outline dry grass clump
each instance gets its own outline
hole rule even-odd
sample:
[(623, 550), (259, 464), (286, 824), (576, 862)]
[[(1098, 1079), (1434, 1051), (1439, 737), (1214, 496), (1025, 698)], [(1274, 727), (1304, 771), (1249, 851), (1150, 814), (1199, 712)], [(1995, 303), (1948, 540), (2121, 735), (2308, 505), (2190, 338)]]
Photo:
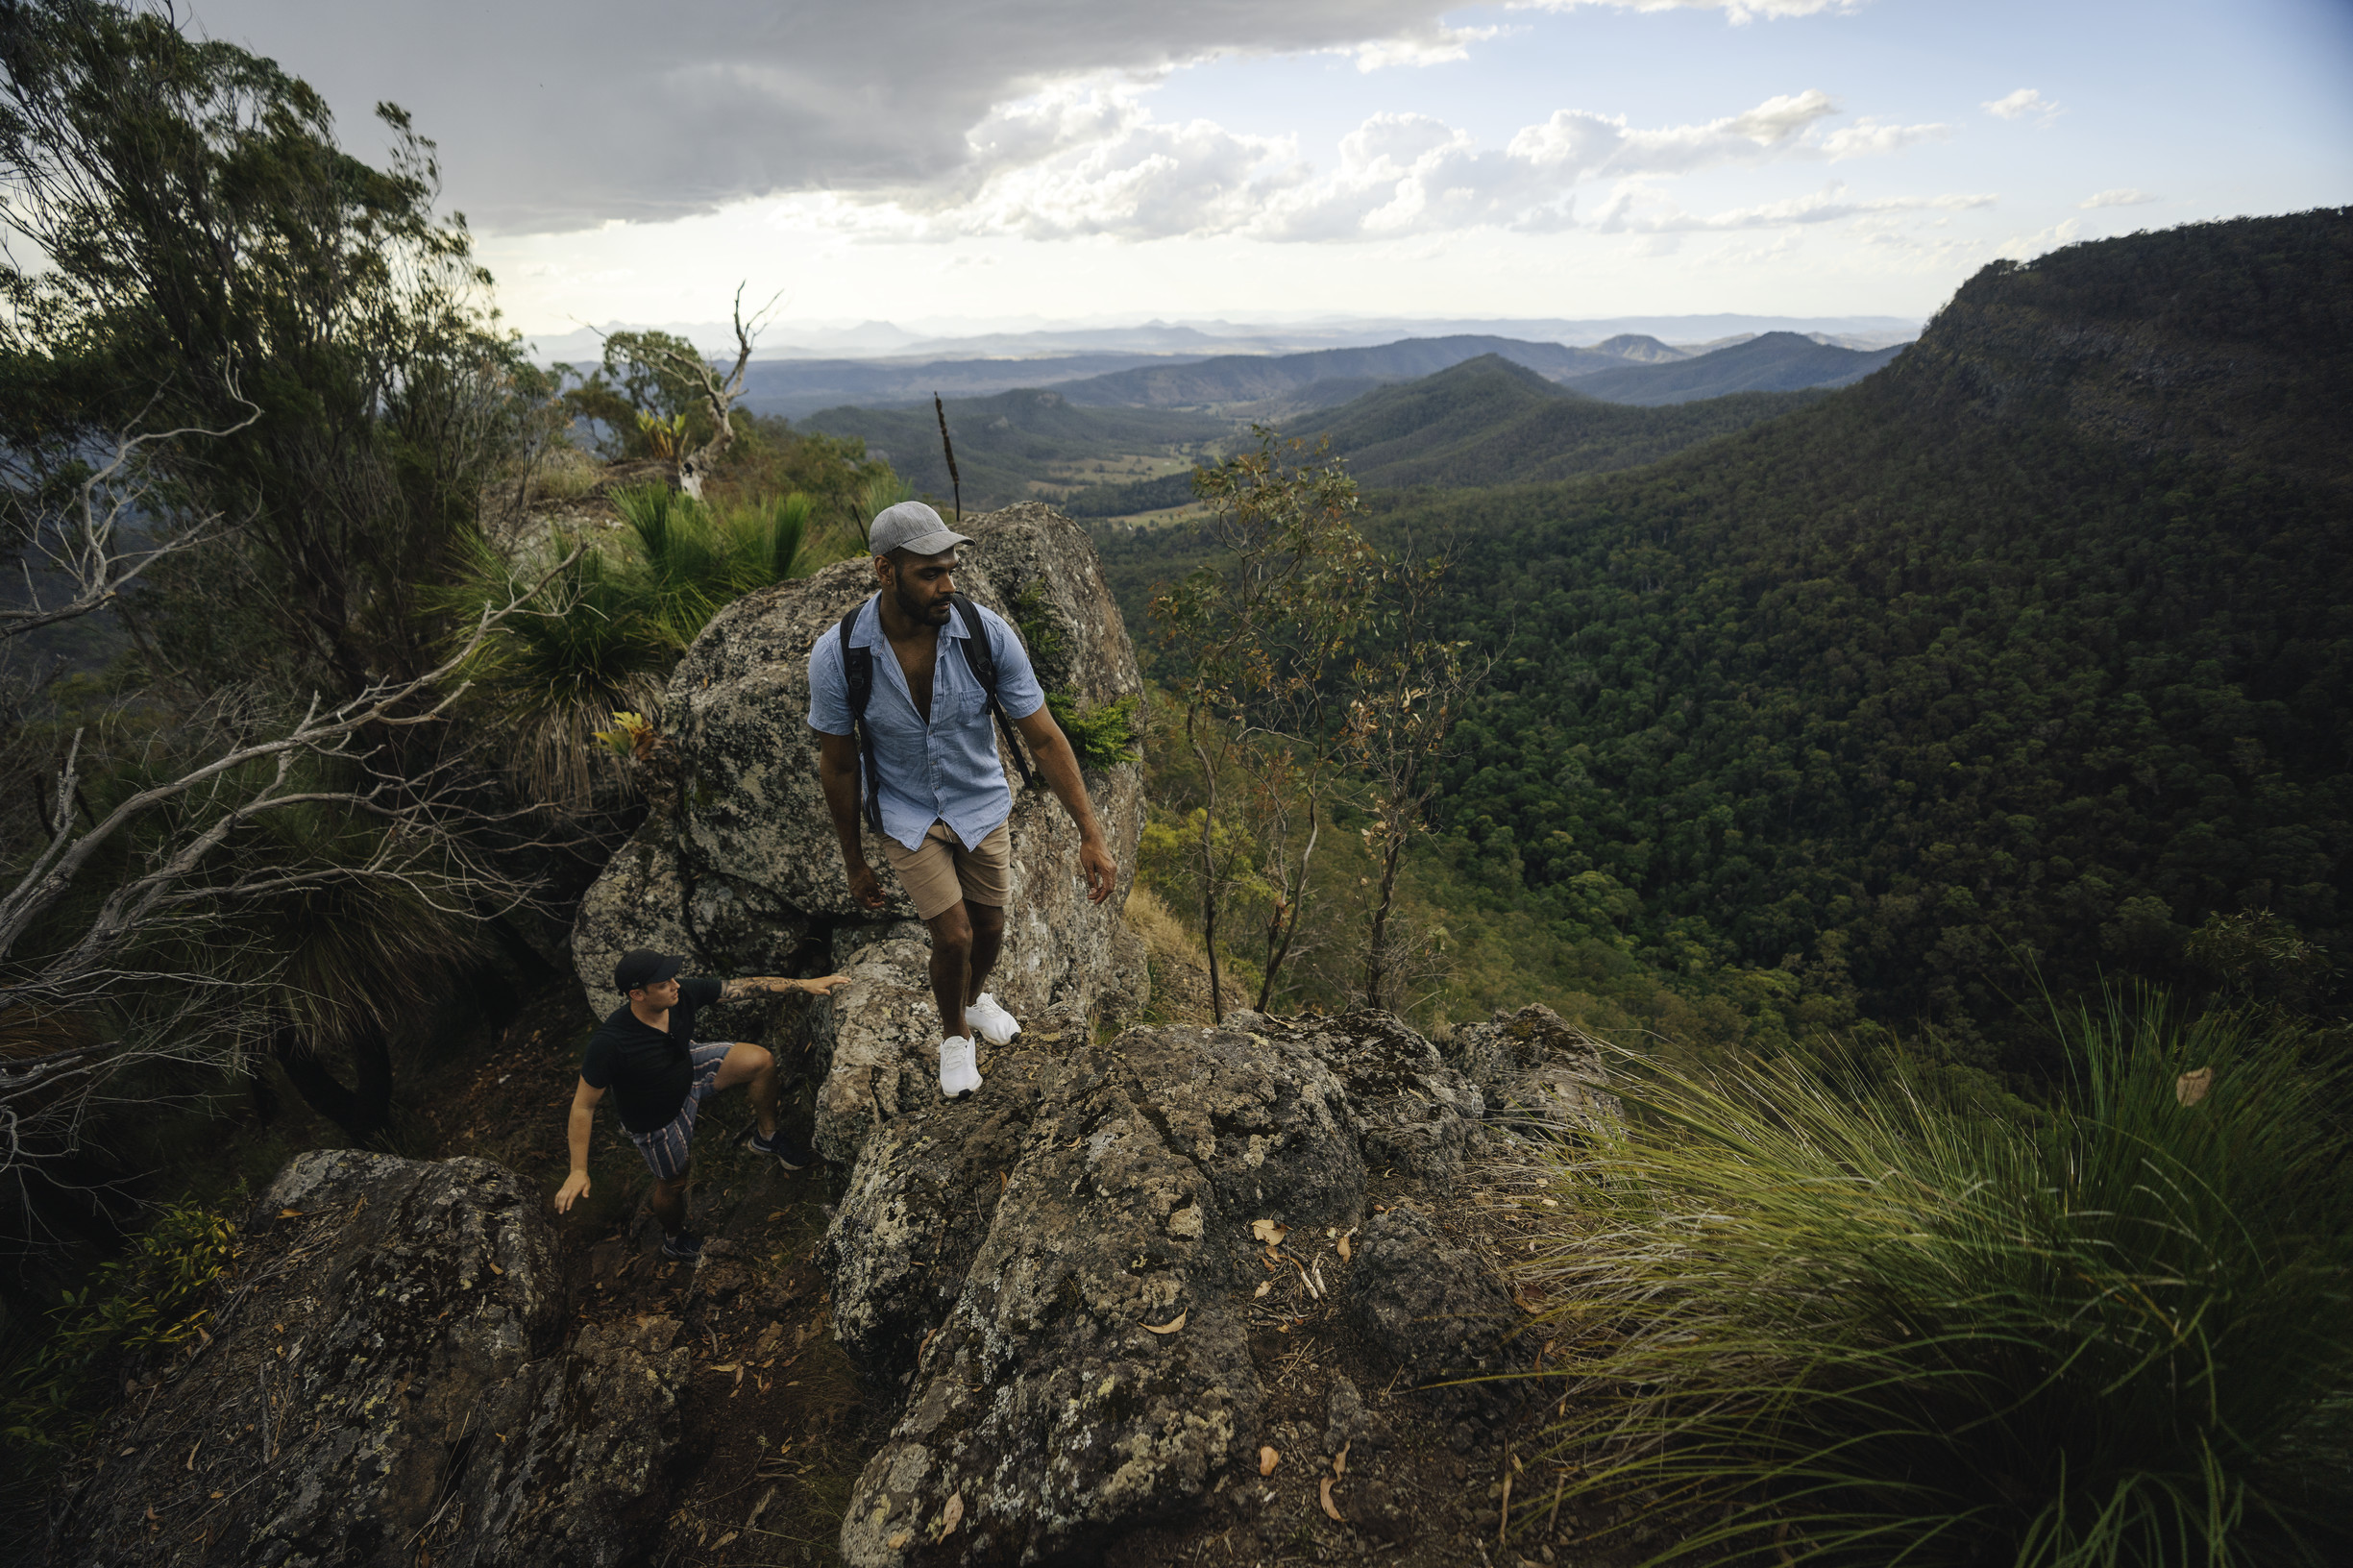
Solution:
[(2030, 1123), (1939, 1104), (1902, 1087), (1867, 1087), (1798, 1058), (1733, 1060), (1711, 1073), (1676, 1073), (1627, 1059), (1625, 1128), (1561, 1158), (1555, 1184), (1567, 1230), (1529, 1269), (1547, 1296), (1562, 1420), (1555, 1432), (1573, 1499), (1616, 1508), (1624, 1538), (1675, 1537), (1650, 1559), (1941, 1565), (2271, 1564), (2343, 1561), (2353, 1500), (2345, 1459), (2353, 1414), (2353, 1213), (2338, 1116), (2343, 1075), (2316, 1069), (2292, 1036), (2228, 1016), (2181, 1020), (2154, 994), (2063, 1019), (2076, 1074), (2071, 1091)]

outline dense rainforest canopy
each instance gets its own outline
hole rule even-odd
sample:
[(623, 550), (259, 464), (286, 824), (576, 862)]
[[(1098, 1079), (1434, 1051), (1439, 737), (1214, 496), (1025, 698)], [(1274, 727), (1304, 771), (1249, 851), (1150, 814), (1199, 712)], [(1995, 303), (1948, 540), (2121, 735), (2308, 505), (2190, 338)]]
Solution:
[[(2247, 932), (2308, 1002), (2329, 996), (2349, 945), (2347, 857), (2353, 839), (2353, 456), (2334, 423), (2353, 400), (2353, 213), (2338, 211), (2208, 225), (2069, 248), (2026, 265), (1998, 262), (1969, 282), (1916, 346), (1864, 383), (1652, 467), (1582, 482), (1378, 497), (1381, 531), (1457, 553), (1445, 608), (1455, 634), (1502, 656), (1450, 759), (1438, 823), (1487, 895), (1545, 920), (1561, 943), (1611, 942), (1669, 974), (1728, 967), (1781, 971), (1900, 1030), (1930, 1022), (1957, 1046), (2017, 1032), (2021, 1002), (2125, 972), (2209, 985), (2250, 982)], [(1187, 539), (1168, 533), (1105, 541), (1125, 598), (1188, 556)]]

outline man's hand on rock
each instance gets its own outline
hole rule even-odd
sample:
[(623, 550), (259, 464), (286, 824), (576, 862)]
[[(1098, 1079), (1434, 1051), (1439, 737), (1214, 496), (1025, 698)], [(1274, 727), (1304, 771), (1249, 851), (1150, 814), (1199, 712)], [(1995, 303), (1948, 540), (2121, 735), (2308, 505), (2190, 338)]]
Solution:
[(589, 1192), (590, 1179), (586, 1170), (573, 1170), (556, 1193), (552, 1203), (557, 1213), (567, 1213), (576, 1200)]
[(1082, 840), (1080, 850), (1081, 867), (1089, 884), (1091, 902), (1099, 904), (1107, 899), (1115, 889), (1116, 878), (1115, 863), (1099, 837)]
[(837, 973), (825, 976), (799, 980), (797, 984), (811, 995), (822, 998), (830, 997), (833, 992), (850, 983), (850, 976)]
[(847, 867), (850, 895), (860, 907), (871, 910), (882, 908), (887, 900), (876, 874), (870, 865), (862, 861)]

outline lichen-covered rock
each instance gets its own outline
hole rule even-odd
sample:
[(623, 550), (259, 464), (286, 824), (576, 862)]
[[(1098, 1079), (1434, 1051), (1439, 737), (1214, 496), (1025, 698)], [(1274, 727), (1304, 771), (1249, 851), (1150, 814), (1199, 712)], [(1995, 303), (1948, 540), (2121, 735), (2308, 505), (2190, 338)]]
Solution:
[(443, 1560), (515, 1560), (604, 1567), (642, 1560), (661, 1515), (677, 1425), (671, 1390), (685, 1369), (646, 1347), (618, 1341), (562, 1348), (563, 1305), (539, 1198), (505, 1169), (476, 1158), (427, 1164), (344, 1150), (298, 1156), (257, 1204), (235, 1286), (216, 1313), (209, 1341), (145, 1404), (117, 1412), (102, 1444), (114, 1458), (65, 1503), (52, 1539), (53, 1561), (109, 1565), (263, 1563), (299, 1568), (412, 1565), (422, 1543)]
[(841, 970), (850, 982), (811, 1014), (809, 1049), (813, 1074), (818, 1082), (813, 1142), (820, 1156), (839, 1164), (852, 1163), (871, 1131), (938, 1101), (940, 1032), (937, 1010), (928, 976), (928, 941), (900, 938), (869, 945), (850, 957)]
[(1606, 1078), (1598, 1042), (1541, 1005), (1530, 1005), (1508, 1015), (1499, 1012), (1486, 1023), (1458, 1026), (1449, 1044), (1449, 1054), (1484, 1093), (1491, 1121), (1522, 1131), (1578, 1134), (1623, 1118), (1620, 1102), (1603, 1088)]
[(1396, 1365), (1407, 1386), (1433, 1389), (1434, 1409), (1451, 1417), (1490, 1411), (1505, 1391), (1476, 1380), (1507, 1371), (1517, 1350), (1511, 1338), (1520, 1317), (1494, 1273), (1467, 1249), (1450, 1243), (1433, 1218), (1409, 1206), (1399, 1205), (1371, 1216), (1361, 1228), (1348, 1306), (1349, 1318), (1364, 1338)]
[(963, 1288), (966, 1273), (986, 1237), (1017, 1156), (1034, 1124), (1040, 1100), (1058, 1079), (1060, 1050), (1084, 1036), (1085, 1020), (1067, 1013), (1030, 1018), (1010, 1047), (984, 1047), (984, 1087), (968, 1101), (947, 1103), (936, 1092), (908, 1094), (905, 1113), (883, 1122), (867, 1139), (830, 1229), (825, 1257), (837, 1339), (875, 1381), (895, 1386), (911, 1372), (921, 1338), (945, 1318)]
[(1375, 1172), (1404, 1173), (1441, 1189), (1453, 1184), (1467, 1161), (1484, 1147), (1481, 1122), (1487, 1107), (1479, 1086), (1447, 1062), (1429, 1041), (1391, 1014), (1360, 1009), (1336, 1018), (1265, 1019), (1255, 1014), (1229, 1016), (1251, 1020), (1244, 1026), (1282, 1034), (1321, 1058), (1345, 1084), (1347, 1114), (1366, 1166)]
[[(878, 919), (851, 901), (817, 772), (817, 741), (807, 725), (807, 660), (813, 645), (873, 590), (871, 564), (861, 557), (748, 596), (722, 609), (676, 667), (659, 718), (668, 739), (654, 755), (663, 774), (645, 826), (589, 892), (575, 934), (575, 960), (594, 1012), (609, 1011), (609, 971), (619, 952), (639, 944), (685, 953), (702, 973), (765, 972), (846, 956), (836, 928), (851, 927), (855, 946)], [(1021, 791), (1010, 760), (1006, 776), (1015, 787), (1007, 938), (990, 989), (1019, 1016), (1065, 1004), (1088, 1012), (1108, 989), (1115, 1012), (1139, 1009), (1117, 913), (1128, 890), (1144, 811), (1140, 767), (1133, 762), (1087, 772), (1089, 792), (1121, 874), (1114, 898), (1091, 904), (1077, 867), (1077, 829), (1046, 789)], [(1043, 504), (1030, 503), (969, 519), (960, 588), (1023, 628), (1043, 686), (1088, 709), (1140, 694), (1143, 684), (1124, 627), (1086, 532)], [(884, 920), (913, 917), (870, 829), (869, 854), (892, 901)], [(731, 1025), (736, 1038), (760, 1038), (757, 1023)]]
[[(1050, 1080), (946, 1320), (922, 1340), (908, 1409), (862, 1476), (843, 1526), (843, 1554), (859, 1568), (959, 1559), (1034, 1561), (1080, 1555), (1115, 1533), (1209, 1501), (1254, 1454), (1260, 1392), (1244, 1322), (1253, 1286), (1263, 1278), (1251, 1222), (1270, 1218), (1308, 1229), (1353, 1225), (1362, 1208), (1364, 1170), (1345, 1110), (1346, 1087), (1319, 1056), (1291, 1040), (1248, 1029), (1132, 1029), (1109, 1045), (1077, 1044), (1040, 1076)], [(864, 1246), (866, 1232), (846, 1208), (829, 1245), (838, 1275)], [(923, 1158), (919, 1146), (870, 1139), (854, 1187), (871, 1164)], [(941, 1116), (928, 1137), (954, 1138), (953, 1115)]]
[(613, 988), (614, 968), (622, 954), (637, 946), (682, 954), (696, 951), (695, 938), (686, 920), (691, 885), (674, 846), (656, 817), (651, 816), (614, 856), (583, 898), (573, 928), (572, 958), (591, 1015), (601, 1019), (624, 1000)]

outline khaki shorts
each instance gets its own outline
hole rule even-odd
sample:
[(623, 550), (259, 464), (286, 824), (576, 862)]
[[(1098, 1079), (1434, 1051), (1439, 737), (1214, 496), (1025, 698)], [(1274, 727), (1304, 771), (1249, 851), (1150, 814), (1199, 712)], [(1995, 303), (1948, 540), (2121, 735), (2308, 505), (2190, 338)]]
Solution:
[(1001, 823), (975, 847), (966, 848), (944, 821), (934, 821), (919, 849), (909, 850), (894, 839), (885, 839), (886, 856), (922, 919), (928, 921), (962, 901), (1000, 908), (1008, 901), (1010, 878), (1010, 823)]

